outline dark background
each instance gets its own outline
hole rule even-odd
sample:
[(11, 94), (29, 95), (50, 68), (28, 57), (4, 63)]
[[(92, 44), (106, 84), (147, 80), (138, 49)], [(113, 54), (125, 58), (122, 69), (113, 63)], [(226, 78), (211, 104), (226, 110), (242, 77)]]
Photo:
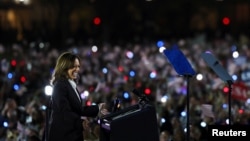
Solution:
[[(94, 40), (95, 41), (103, 42), (107, 41), (112, 43), (145, 41), (172, 38), (176, 38), (191, 37), (199, 33), (203, 33), (207, 34), (208, 39), (224, 35), (229, 33), (236, 37), (242, 34), (249, 35), (250, 15), (250, 0), (177, 0), (173, 1), (165, 0), (153, 0), (149, 1), (143, 0), (30, 0), (26, 4), (27, 0), (20, 1), (16, 0), (0, 0), (0, 42), (5, 43), (12, 43), (16, 41), (47, 41), (59, 47), (63, 47), (70, 43), (86, 43)], [(222, 19), (227, 16), (231, 22), (227, 25), (223, 24)], [(99, 24), (94, 24), (94, 19), (98, 17), (101, 20)]]

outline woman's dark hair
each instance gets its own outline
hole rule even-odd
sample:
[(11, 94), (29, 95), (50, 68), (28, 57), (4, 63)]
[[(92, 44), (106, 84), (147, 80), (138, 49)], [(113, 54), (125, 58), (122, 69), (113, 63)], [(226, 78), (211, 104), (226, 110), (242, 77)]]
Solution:
[(56, 65), (52, 74), (51, 82), (52, 86), (57, 80), (62, 79), (66, 79), (68, 78), (68, 74), (67, 73), (68, 69), (72, 68), (74, 67), (74, 63), (75, 59), (78, 59), (80, 63), (80, 57), (75, 54), (74, 54), (70, 52), (65, 52), (61, 54), (58, 58), (56, 62)]

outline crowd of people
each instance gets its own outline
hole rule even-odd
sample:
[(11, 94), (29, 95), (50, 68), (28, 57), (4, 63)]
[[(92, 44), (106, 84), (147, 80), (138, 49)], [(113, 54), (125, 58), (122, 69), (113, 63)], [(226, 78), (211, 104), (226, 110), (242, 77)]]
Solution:
[[(85, 44), (73, 43), (64, 48), (50, 46), (48, 43), (38, 42), (40, 43), (26, 42), (0, 45), (0, 54), (1, 68), (0, 73), (1, 77), (0, 84), (0, 104), (1, 114), (0, 141), (41, 141), (44, 134), (46, 119), (46, 108), (51, 97), (45, 93), (44, 89), (49, 83), (50, 77), (57, 58), (62, 51), (69, 51), (79, 55), (81, 58), (80, 66), (81, 68), (78, 89), (81, 93), (81, 97), (87, 105), (103, 102), (110, 104), (117, 98), (120, 100), (120, 110), (138, 103), (138, 97), (132, 93), (132, 89), (137, 89), (148, 97), (149, 101), (156, 109), (160, 141), (181, 141), (185, 140), (186, 134), (187, 115), (189, 117), (190, 129), (190, 139), (194, 141), (206, 141), (206, 125), (219, 124), (228, 124), (228, 118), (232, 124), (245, 124), (249, 125), (250, 117), (249, 104), (247, 99), (241, 99), (233, 97), (231, 107), (232, 115), (230, 119), (228, 113), (228, 98), (229, 94), (222, 90), (229, 85), (221, 79), (206, 63), (201, 56), (202, 52), (211, 51), (231, 76), (235, 76), (233, 80), (244, 84), (247, 88), (246, 93), (246, 97), (250, 97), (248, 92), (250, 76), (248, 75), (250, 54), (249, 37), (243, 35), (236, 39), (229, 35), (223, 37), (207, 40), (205, 35), (201, 34), (194, 37), (172, 40), (163, 40), (161, 46), (169, 48), (176, 43), (181, 51), (190, 63), (196, 74), (188, 79), (184, 76), (180, 76), (166, 56), (159, 50), (158, 41), (135, 43), (127, 43), (113, 45), (108, 43), (104, 43), (100, 45), (92, 43)], [(89, 119), (88, 130), (84, 131), (86, 141), (94, 141), (99, 139), (99, 134), (100, 128), (94, 119)], [(239, 57), (235, 58), (232, 56), (235, 51), (239, 52)], [(187, 98), (190, 102), (187, 110)], [(203, 79), (198, 79), (198, 73)]]

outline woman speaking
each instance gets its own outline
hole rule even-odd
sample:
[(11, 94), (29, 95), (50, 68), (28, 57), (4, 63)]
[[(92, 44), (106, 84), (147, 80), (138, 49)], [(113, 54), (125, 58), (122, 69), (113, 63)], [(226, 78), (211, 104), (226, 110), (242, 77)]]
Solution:
[(51, 99), (52, 99), (51, 112), (49, 122), (48, 141), (84, 141), (83, 130), (84, 130), (82, 125), (83, 121), (82, 117), (96, 117), (102, 111), (103, 114), (108, 111), (104, 108), (106, 104), (102, 103), (97, 105), (87, 106), (82, 106), (82, 100), (79, 93), (77, 89), (77, 79), (79, 74), (80, 68), (80, 57), (70, 52), (64, 52), (59, 56), (57, 60), (56, 65), (52, 74), (51, 83), (53, 86), (53, 91)]

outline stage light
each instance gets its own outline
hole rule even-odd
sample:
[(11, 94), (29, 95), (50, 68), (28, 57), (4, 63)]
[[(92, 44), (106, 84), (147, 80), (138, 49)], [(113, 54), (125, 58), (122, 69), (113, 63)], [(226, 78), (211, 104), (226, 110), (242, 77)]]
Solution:
[(228, 26), (230, 23), (230, 18), (228, 17), (223, 17), (222, 21), (223, 25)]
[(99, 17), (95, 17), (93, 20), (94, 25), (98, 26), (99, 25), (101, 24), (101, 18)]

